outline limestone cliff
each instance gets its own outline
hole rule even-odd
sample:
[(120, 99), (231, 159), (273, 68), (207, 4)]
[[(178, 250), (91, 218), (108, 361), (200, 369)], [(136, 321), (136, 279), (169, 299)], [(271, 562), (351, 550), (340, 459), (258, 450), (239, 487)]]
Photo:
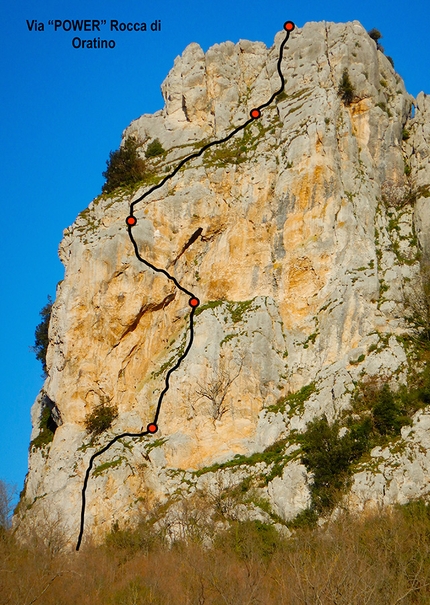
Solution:
[[(158, 435), (119, 441), (98, 459), (88, 483), (85, 534), (100, 537), (116, 522), (122, 526), (161, 503), (173, 535), (181, 530), (183, 503), (204, 494), (229, 506), (236, 518), (270, 518), (257, 501), (236, 505), (225, 496), (246, 479), (267, 477), (254, 485), (260, 501), (266, 500), (280, 522), (293, 518), (309, 504), (309, 475), (297, 455), (293, 436), (305, 430), (308, 421), (325, 413), (330, 422), (350, 406), (355, 386), (366, 377), (385, 377), (394, 384), (404, 383), (411, 366), (402, 337), (409, 329), (404, 319), (404, 292), (420, 273), (419, 255), (429, 253), (430, 102), (422, 92), (415, 101), (406, 91), (402, 80), (359, 22), (343, 24), (309, 23), (292, 33), (284, 52), (285, 89), (255, 122), (225, 144), (208, 150), (136, 207), (137, 224), (134, 233), (141, 255), (158, 267), (164, 268), (202, 301), (195, 318), (195, 338), (190, 352), (173, 376), (159, 416)], [(125, 192), (97, 197), (66, 231), (59, 250), (66, 276), (59, 285), (51, 319), (46, 382), (32, 410), (33, 439), (38, 436), (43, 408), (48, 406), (58, 427), (49, 445), (31, 448), (26, 490), (15, 522), (23, 529), (43, 519), (61, 521), (72, 543), (78, 534), (83, 480), (91, 455), (118, 433), (142, 431), (151, 420), (167, 371), (180, 355), (188, 336), (189, 299), (164, 277), (144, 267), (134, 255), (125, 224), (130, 202), (150, 187), (147, 183), (130, 195)], [(248, 41), (215, 45), (205, 53), (197, 44), (189, 44), (161, 86), (166, 106), (161, 111), (138, 118), (123, 133), (143, 140), (142, 155), (150, 142), (158, 138), (167, 153), (150, 161), (159, 179), (205, 142), (222, 138), (248, 119), (250, 110), (266, 101), (280, 87), (276, 64), (283, 35), (278, 33), (272, 48)], [(347, 500), (350, 507), (361, 509), (367, 504), (402, 502), (429, 491), (430, 455), (430, 410), (422, 409), (413, 417), (413, 425), (402, 429), (403, 447), (392, 453), (389, 445), (372, 452), (371, 461), (356, 470)], [(119, 416), (108, 431), (92, 441), (85, 429), (85, 416), (103, 400), (116, 404)], [(282, 467), (274, 472), (271, 460), (250, 456), (275, 443), (284, 444)], [(337, 89), (346, 67), (355, 90), (353, 102), (345, 105)], [(411, 181), (416, 193), (412, 203), (399, 204)], [(301, 397), (284, 399), (299, 390)]]

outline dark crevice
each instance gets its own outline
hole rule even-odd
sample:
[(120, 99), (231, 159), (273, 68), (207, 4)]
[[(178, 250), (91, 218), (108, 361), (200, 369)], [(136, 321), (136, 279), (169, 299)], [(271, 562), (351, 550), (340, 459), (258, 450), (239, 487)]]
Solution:
[(56, 429), (63, 424), (60, 412), (55, 403), (55, 402), (50, 399), (46, 393), (42, 397), (42, 414), (44, 409), (50, 409), (50, 414), (46, 421), (46, 427), (53, 433), (55, 433)]
[(184, 253), (201, 235), (203, 231), (203, 227), (202, 229), (201, 227), (196, 230), (183, 247), (181, 251), (178, 255), (169, 265), (174, 265)]
[(219, 228), (212, 231), (212, 233), (210, 233), (210, 235), (203, 236), (202, 234), (201, 238), (203, 242), (208, 242), (213, 240), (218, 234), (222, 233), (225, 229), (225, 227), (223, 226)]
[(130, 324), (122, 335), (119, 342), (112, 348), (115, 348), (124, 337), (128, 334), (134, 331), (137, 327), (144, 313), (156, 311), (165, 308), (169, 303), (173, 301), (176, 295), (176, 291), (167, 296), (159, 303), (153, 303), (146, 305), (141, 308), (134, 321)]
[(186, 118), (187, 121), (190, 122), (190, 120), (188, 116), (186, 104), (185, 98), (186, 97), (182, 96), (182, 109)]

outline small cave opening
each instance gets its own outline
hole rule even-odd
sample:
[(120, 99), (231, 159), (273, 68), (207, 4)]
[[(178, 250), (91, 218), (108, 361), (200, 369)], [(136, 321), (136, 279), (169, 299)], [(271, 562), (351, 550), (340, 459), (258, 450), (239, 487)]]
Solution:
[(55, 434), (55, 432), (58, 427), (58, 426), (52, 416), (52, 411), (48, 418), (46, 423), (46, 427), (53, 433)]
[(44, 426), (54, 435), (58, 427), (62, 425), (61, 415), (54, 401), (51, 400), (46, 393), (42, 396), (41, 417), (41, 423), (43, 422)]
[(61, 415), (54, 401), (53, 401), (43, 392), (40, 401), (41, 404), (37, 436), (30, 442), (30, 451), (34, 452), (39, 449), (42, 449), (49, 445), (54, 439), (54, 435), (57, 429), (62, 423)]

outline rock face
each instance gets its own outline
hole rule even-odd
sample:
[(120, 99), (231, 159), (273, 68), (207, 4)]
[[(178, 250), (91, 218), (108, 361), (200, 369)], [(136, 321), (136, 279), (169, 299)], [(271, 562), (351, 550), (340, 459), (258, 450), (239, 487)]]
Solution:
[[(308, 421), (324, 413), (330, 421), (349, 406), (356, 383), (366, 375), (404, 382), (410, 365), (400, 336), (405, 333), (403, 291), (419, 274), (419, 253), (430, 253), (430, 215), (426, 188), (430, 182), (430, 102), (422, 92), (415, 102), (388, 60), (358, 22), (337, 24), (309, 23), (293, 32), (284, 51), (285, 91), (244, 131), (185, 165), (176, 176), (136, 206), (134, 235), (143, 258), (166, 270), (202, 301), (194, 322), (194, 342), (189, 354), (171, 378), (158, 421), (158, 435), (119, 441), (95, 461), (86, 492), (85, 534), (101, 538), (117, 521), (121, 526), (162, 503), (176, 533), (182, 503), (204, 493), (214, 502), (248, 478), (267, 476), (266, 485), (257, 485), (258, 498), (266, 499), (281, 521), (291, 519), (310, 503), (307, 471), (296, 456), (291, 435), (304, 430)], [(125, 224), (130, 202), (148, 189), (148, 183), (130, 196), (123, 192), (97, 197), (64, 233), (59, 255), (66, 268), (52, 312), (47, 363), (49, 375), (32, 411), (34, 440), (39, 433), (44, 397), (51, 401), (59, 425), (50, 444), (31, 448), (26, 489), (15, 521), (22, 531), (43, 519), (61, 522), (72, 544), (79, 531), (82, 486), (90, 457), (118, 433), (143, 431), (152, 418), (168, 369), (175, 364), (189, 338), (189, 299), (166, 278), (146, 268), (135, 256)], [(251, 108), (265, 103), (280, 86), (276, 65), (284, 33), (278, 33), (273, 47), (245, 41), (215, 45), (205, 53), (196, 43), (187, 47), (161, 86), (166, 106), (154, 115), (143, 115), (128, 127), (123, 136), (137, 136), (143, 141), (142, 154), (150, 141), (158, 138), (167, 153), (151, 161), (158, 177), (162, 177), (205, 142), (222, 138), (248, 119)], [(371, 452), (379, 465), (357, 469), (350, 493), (350, 506), (360, 509), (371, 503), (403, 501), (427, 491), (430, 468), (429, 415), (421, 411), (403, 434), (407, 450), (394, 459), (387, 448)], [(101, 401), (117, 405), (119, 415), (109, 430), (92, 442), (85, 429), (85, 418)], [(270, 475), (274, 465), (253, 455), (282, 440), (286, 445), (283, 469)], [(250, 501), (231, 510), (237, 518), (268, 518), (262, 507)], [(346, 106), (338, 92), (339, 82), (346, 67), (355, 90), (354, 102)], [(277, 409), (278, 400), (309, 385), (301, 405)], [(413, 204), (399, 205), (410, 178), (420, 193)]]

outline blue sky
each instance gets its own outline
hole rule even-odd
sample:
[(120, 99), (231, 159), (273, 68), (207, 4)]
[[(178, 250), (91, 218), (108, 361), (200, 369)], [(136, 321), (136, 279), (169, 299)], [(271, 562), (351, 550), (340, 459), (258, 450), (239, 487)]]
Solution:
[[(1, 83), (2, 93), (0, 109), (2, 200), (1, 276), (2, 280), (1, 315), (3, 319), (0, 369), (2, 386), (0, 436), (0, 478), (21, 489), (27, 469), (27, 457), (30, 429), (30, 408), (42, 383), (40, 365), (29, 348), (34, 342), (34, 330), (48, 295), (55, 296), (55, 286), (63, 277), (63, 268), (56, 254), (63, 231), (100, 191), (109, 150), (118, 149), (123, 129), (140, 114), (153, 112), (163, 107), (160, 86), (177, 56), (192, 42), (198, 42), (205, 51), (215, 43), (245, 39), (264, 41), (269, 47), (286, 20), (293, 20), (299, 27), (310, 21), (348, 21), (357, 19), (368, 29), (375, 27), (382, 31), (385, 53), (393, 57), (396, 69), (404, 79), (409, 92), (416, 96), (421, 89), (430, 94), (430, 38), (428, 34), (429, 4), (423, 0), (408, 5), (403, 0), (350, 2), (313, 0), (297, 3), (275, 0), (269, 3), (252, 0), (194, 0), (158, 3), (133, 0), (39, 0), (17, 0), (0, 6)], [(115, 49), (73, 49), (71, 42), (73, 34), (54, 30), (47, 22), (51, 19), (115, 19), (121, 22), (151, 22), (161, 19), (161, 31), (110, 33), (106, 26), (99, 35), (102, 39), (115, 40)], [(45, 23), (45, 31), (28, 31), (26, 19)], [(80, 38), (94, 38), (92, 33), (81, 33)]]

